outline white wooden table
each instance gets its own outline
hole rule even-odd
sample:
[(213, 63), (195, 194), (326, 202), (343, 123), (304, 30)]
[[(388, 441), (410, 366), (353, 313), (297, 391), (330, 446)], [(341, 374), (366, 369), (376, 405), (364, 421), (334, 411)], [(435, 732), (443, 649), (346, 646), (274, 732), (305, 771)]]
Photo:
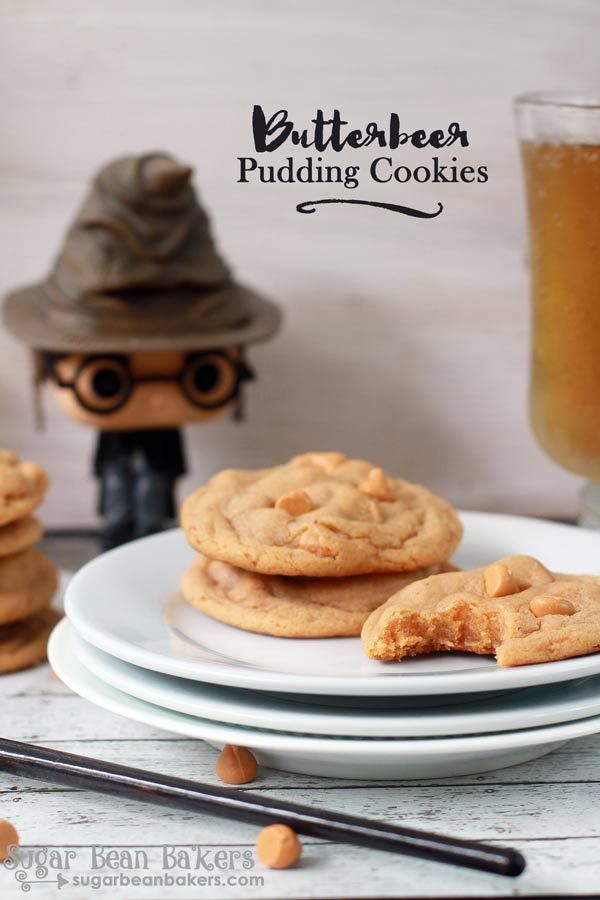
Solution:
[[(477, 776), (414, 782), (375, 783), (315, 778), (263, 770), (254, 784), (239, 788), (273, 796), (463, 837), (516, 846), (527, 856), (528, 868), (519, 879), (513, 880), (306, 838), (301, 864), (290, 871), (270, 871), (253, 859), (256, 827), (134, 803), (0, 774), (0, 816), (15, 823), (24, 846), (58, 849), (62, 869), (43, 871), (0, 868), (0, 897), (19, 897), (27, 887), (31, 897), (110, 898), (296, 898), (588, 896), (600, 894), (600, 735), (567, 744), (550, 756), (520, 766)], [(82, 754), (215, 783), (214, 766), (216, 752), (203, 743), (157, 731), (105, 712), (72, 694), (46, 666), (0, 678), (2, 735)], [(90, 552), (89, 542), (63, 539), (46, 542), (48, 551), (62, 564), (82, 561)], [(92, 845), (124, 851), (117, 868), (93, 868)], [(189, 866), (177, 870), (163, 867), (164, 853), (170, 866), (173, 846), (188, 853)], [(175, 875), (181, 879), (196, 878), (194, 885), (159, 881)], [(137, 877), (146, 881), (127, 885), (122, 879)], [(66, 851), (71, 851), (70, 869), (64, 868)], [(148, 867), (125, 868), (129, 860)], [(249, 863), (243, 868), (243, 851), (249, 851)], [(201, 848), (199, 869), (193, 848)], [(95, 876), (99, 882), (75, 883)], [(103, 860), (96, 850), (98, 867)]]

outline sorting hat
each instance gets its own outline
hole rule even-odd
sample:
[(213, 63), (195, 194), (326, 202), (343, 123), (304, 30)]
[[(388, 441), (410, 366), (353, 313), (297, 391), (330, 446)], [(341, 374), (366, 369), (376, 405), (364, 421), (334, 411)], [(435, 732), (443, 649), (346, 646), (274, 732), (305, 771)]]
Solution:
[(11, 293), (4, 304), (4, 324), (16, 336), (36, 350), (91, 352), (209, 348), (230, 345), (245, 345), (266, 339), (278, 329), (281, 314), (275, 305), (234, 280), (232, 273), (218, 254), (210, 230), (209, 220), (190, 182), (192, 170), (163, 152), (117, 159), (104, 167), (93, 180), (91, 189), (70, 228), (52, 272), (45, 281)]

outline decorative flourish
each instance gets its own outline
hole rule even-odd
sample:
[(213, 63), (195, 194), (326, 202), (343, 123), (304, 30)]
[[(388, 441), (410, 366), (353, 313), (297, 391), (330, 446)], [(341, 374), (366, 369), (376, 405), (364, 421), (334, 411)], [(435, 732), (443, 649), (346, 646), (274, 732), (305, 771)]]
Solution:
[(353, 199), (329, 198), (313, 201), (305, 201), (297, 205), (296, 209), (299, 213), (310, 214), (316, 212), (316, 206), (326, 204), (349, 204), (369, 206), (384, 209), (406, 215), (411, 217), (429, 219), (437, 217), (443, 210), (442, 202), (438, 202), (438, 209), (434, 212), (428, 212), (403, 205), (372, 201)]

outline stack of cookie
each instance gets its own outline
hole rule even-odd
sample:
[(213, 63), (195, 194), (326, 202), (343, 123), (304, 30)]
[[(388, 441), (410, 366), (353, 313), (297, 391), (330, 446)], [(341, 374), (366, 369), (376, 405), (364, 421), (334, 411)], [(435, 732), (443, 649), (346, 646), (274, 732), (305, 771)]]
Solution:
[(42, 537), (42, 526), (31, 514), (42, 500), (49, 483), (47, 474), (37, 463), (21, 461), (12, 451), (0, 450), (0, 673), (9, 672), (35, 665), (45, 658), (47, 637), (60, 616), (49, 607), (58, 585), (57, 571), (49, 559), (32, 546)]
[(455, 512), (447, 502), (422, 487), (388, 476), (382, 469), (362, 460), (352, 460), (337, 452), (312, 452), (297, 456), (284, 465), (259, 471), (224, 470), (185, 501), (181, 519), (188, 543), (199, 553), (183, 579), (182, 590), (187, 602), (216, 619), (248, 631), (289, 638), (321, 638), (359, 635), (366, 618), (395, 592), (416, 580), (455, 568), (447, 561), (460, 541), (463, 529)]

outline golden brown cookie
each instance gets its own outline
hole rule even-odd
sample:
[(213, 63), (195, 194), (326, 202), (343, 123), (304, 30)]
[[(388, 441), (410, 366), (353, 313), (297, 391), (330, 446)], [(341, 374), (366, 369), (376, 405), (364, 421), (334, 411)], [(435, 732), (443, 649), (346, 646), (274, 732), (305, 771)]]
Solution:
[(41, 524), (37, 518), (29, 516), (25, 518), (14, 521), (0, 527), (0, 558), (7, 557), (23, 551), (35, 544), (41, 539), (43, 533), (43, 529)]
[(30, 548), (21, 553), (0, 559), (0, 625), (24, 619), (41, 611), (50, 604), (58, 586), (58, 575), (54, 564), (43, 554), (34, 548)]
[(440, 563), (449, 558), (460, 541), (463, 527), (449, 503), (420, 486), (387, 476), (381, 469), (361, 460), (350, 460), (340, 453), (306, 453), (281, 466), (257, 471), (224, 470), (184, 502), (181, 518), (188, 542), (197, 550), (208, 556), (254, 572), (292, 576), (348, 576), (373, 573), (412, 571)]
[(61, 614), (52, 609), (46, 609), (36, 615), (21, 622), (16, 622), (0, 626), (0, 674), (12, 672), (31, 667), (41, 662), (46, 658), (47, 644), (48, 638), (54, 626), (61, 618)]
[(211, 560), (199, 554), (184, 576), (182, 584), (183, 595), (190, 604), (219, 621), (252, 632), (287, 638), (322, 638), (360, 635), (362, 626), (369, 614), (395, 592), (415, 580), (452, 567), (448, 564), (408, 573), (399, 573), (338, 578), (318, 578), (271, 576), (248, 572), (219, 561)]
[(0, 450), (0, 525), (23, 518), (31, 513), (41, 502), (49, 484), (49, 480), (45, 471), (36, 462), (20, 461), (16, 454), (7, 450)]
[(511, 666), (556, 660), (597, 652), (600, 648), (600, 577), (553, 574), (535, 559), (527, 556), (510, 556), (488, 566), (474, 570), (436, 575), (403, 589), (370, 615), (362, 629), (362, 642), (368, 657), (380, 660), (396, 660), (434, 651), (452, 650), (482, 654), (495, 654), (500, 665)]

